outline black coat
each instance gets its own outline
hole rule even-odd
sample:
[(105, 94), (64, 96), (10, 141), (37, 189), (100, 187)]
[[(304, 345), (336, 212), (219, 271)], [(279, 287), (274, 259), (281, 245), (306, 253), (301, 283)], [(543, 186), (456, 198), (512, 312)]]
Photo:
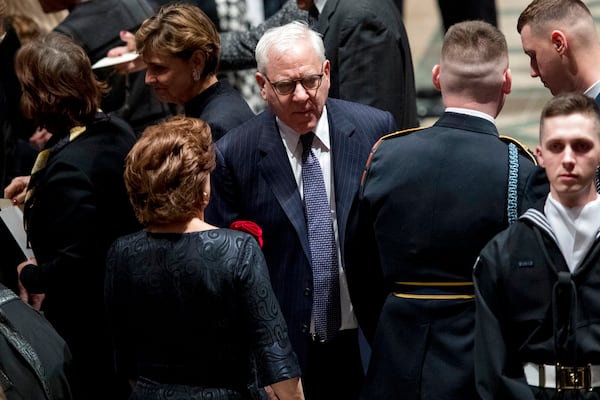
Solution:
[[(0, 184), (2, 188), (6, 187), (15, 176), (26, 175), (30, 172), (31, 162), (27, 162), (31, 157), (25, 158), (25, 154), (17, 150), (18, 140), (26, 140), (34, 133), (35, 127), (32, 121), (25, 118), (22, 113), (20, 108), (21, 88), (15, 72), (14, 61), (16, 53), (20, 47), (20, 42), (13, 28), (9, 26), (5, 37), (0, 43)], [(29, 153), (33, 154), (33, 148)]]
[(56, 332), (43, 315), (24, 303), (11, 291), (0, 283), (0, 376), (0, 388), (6, 399), (16, 400), (47, 399), (46, 394), (51, 395), (53, 399), (69, 400), (73, 398), (69, 380), (73, 374), (71, 354), (65, 342)]
[[(117, 237), (139, 229), (126, 193), (123, 177), (125, 158), (135, 141), (131, 128), (122, 121), (100, 113), (94, 121), (88, 124), (85, 132), (59, 150), (52, 153), (44, 169), (34, 174), (30, 182), (30, 188), (34, 188), (33, 196), (26, 204), (25, 213), (28, 235), (39, 266), (26, 266), (21, 273), (21, 282), (32, 293), (46, 292), (43, 308), (46, 316), (69, 345), (80, 371), (96, 368), (97, 376), (84, 372), (86, 379), (96, 379), (103, 375), (107, 381), (88, 394), (101, 396), (104, 390), (110, 393), (109, 377), (112, 370), (111, 346), (105, 331), (103, 292), (105, 260), (107, 249)], [(47, 145), (53, 146), (54, 140)]]
[(391, 0), (327, 0), (314, 28), (323, 35), (326, 56), (331, 62), (331, 78), (330, 97), (366, 104), (392, 113), (400, 130), (419, 126), (416, 109), (416, 95), (413, 62), (407, 34), (400, 13)]
[[(474, 270), (477, 312), (475, 343), (475, 358), (477, 389), (482, 399), (523, 400), (538, 398), (551, 399), (600, 399), (600, 390), (596, 387), (593, 392), (581, 391), (565, 391), (564, 397), (556, 394), (553, 389), (541, 389), (545, 394), (538, 394), (539, 389), (528, 386), (524, 376), (523, 364), (528, 363), (554, 365), (558, 363), (571, 366), (600, 365), (600, 343), (598, 333), (600, 329), (600, 304), (597, 297), (600, 284), (600, 233), (596, 234), (595, 240), (578, 267), (571, 273), (558, 245), (557, 239), (543, 211), (544, 202), (542, 200), (536, 207), (529, 210), (515, 224), (495, 237), (483, 249)], [(554, 337), (554, 321), (560, 333), (555, 343)], [(560, 273), (566, 278), (563, 283), (557, 285)], [(557, 318), (553, 318), (553, 302), (556, 306)], [(573, 330), (567, 329), (568, 323), (572, 324)]]

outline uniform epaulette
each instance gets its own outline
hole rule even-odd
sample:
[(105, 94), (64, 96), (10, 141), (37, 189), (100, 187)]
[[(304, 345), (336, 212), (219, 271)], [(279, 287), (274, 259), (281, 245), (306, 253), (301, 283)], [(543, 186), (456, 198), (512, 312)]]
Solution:
[(410, 128), (393, 132), (385, 135), (380, 138), (378, 142), (381, 141), (392, 138), (400, 136), (404, 136), (410, 133), (421, 130), (425, 129), (425, 127), (418, 127), (414, 128)]
[(419, 127), (415, 128), (411, 128), (403, 130), (396, 131), (385, 135), (380, 138), (373, 146), (370, 153), (365, 165), (361, 179), (361, 186), (363, 185), (365, 180), (367, 171), (370, 165), (373, 155), (380, 144), (385, 140), (390, 139), (395, 137), (404, 136), (410, 133), (424, 129), (424, 127)]
[(423, 127), (418, 127), (416, 128), (411, 128), (403, 130), (396, 131), (382, 136), (373, 146), (371, 150), (371, 154), (376, 151), (377, 147), (384, 141), (393, 138), (407, 135), (416, 131), (422, 130), (425, 128)]
[(538, 165), (536, 156), (535, 155), (529, 148), (518, 140), (512, 137), (504, 135), (499, 135), (499, 138), (506, 143), (513, 143), (519, 149), (521, 153), (530, 159), (535, 164), (533, 165)]

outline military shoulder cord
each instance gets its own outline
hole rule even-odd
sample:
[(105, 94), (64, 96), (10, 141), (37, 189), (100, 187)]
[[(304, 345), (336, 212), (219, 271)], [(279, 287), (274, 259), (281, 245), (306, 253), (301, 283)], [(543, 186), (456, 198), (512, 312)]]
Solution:
[(508, 146), (509, 166), (508, 187), (507, 216), (509, 225), (513, 223), (518, 219), (517, 202), (518, 195), (517, 192), (517, 186), (519, 166), (518, 157), (518, 151), (517, 146), (513, 143), (509, 143)]

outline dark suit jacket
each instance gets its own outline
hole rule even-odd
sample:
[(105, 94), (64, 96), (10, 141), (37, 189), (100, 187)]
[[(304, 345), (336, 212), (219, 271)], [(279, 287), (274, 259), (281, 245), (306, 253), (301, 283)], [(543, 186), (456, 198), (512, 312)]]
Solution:
[(416, 96), (412, 58), (407, 35), (400, 13), (391, 0), (328, 0), (314, 28), (323, 35), (326, 55), (331, 62), (331, 80), (330, 97), (348, 100), (370, 105), (391, 112), (396, 120), (399, 129), (417, 127)]
[[(382, 140), (373, 152), (358, 198), (350, 214), (345, 246), (346, 270), (351, 297), (359, 322), (372, 344), (372, 356), (363, 393), (365, 399), (403, 398), (476, 399), (473, 372), (474, 303), (472, 299), (420, 300), (397, 298), (391, 292), (415, 291), (421, 294), (430, 294), (434, 290), (419, 287), (407, 289), (398, 289), (394, 282), (472, 282), (472, 268), (481, 249), (496, 234), (508, 226), (507, 209), (509, 164), (507, 143), (499, 139), (495, 125), (482, 118), (447, 112), (432, 127)], [(526, 209), (528, 182), (537, 176), (535, 165), (525, 152), (520, 152), (517, 188), (519, 214)]]
[[(289, 335), (302, 367), (306, 361), (312, 302), (312, 273), (309, 260), (309, 246), (302, 200), (273, 113), (266, 111), (225, 135), (216, 145), (217, 166), (212, 176), (212, 194), (210, 203), (205, 212), (206, 220), (218, 226), (228, 226), (233, 220), (244, 219), (256, 221), (263, 229), (264, 244), (263, 249), (269, 269), (273, 287), (288, 325)], [(379, 137), (396, 129), (393, 117), (388, 113), (366, 106), (338, 100), (330, 99), (326, 102), (329, 121), (332, 151), (338, 227), (342, 244), (351, 201), (358, 187), (362, 170), (372, 145)]]

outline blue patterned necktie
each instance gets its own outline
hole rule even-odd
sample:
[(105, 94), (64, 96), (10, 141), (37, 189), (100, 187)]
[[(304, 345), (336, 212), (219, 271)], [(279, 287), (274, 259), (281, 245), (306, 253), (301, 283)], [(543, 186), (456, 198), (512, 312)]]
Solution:
[(311, 256), (311, 263), (313, 275), (313, 314), (316, 334), (323, 340), (329, 340), (334, 337), (340, 326), (341, 321), (339, 275), (337, 259), (337, 251), (333, 227), (333, 222), (322, 171), (318, 160), (311, 149), (314, 136), (313, 131), (300, 136), (303, 147), (302, 158), (302, 177), (305, 212)]

